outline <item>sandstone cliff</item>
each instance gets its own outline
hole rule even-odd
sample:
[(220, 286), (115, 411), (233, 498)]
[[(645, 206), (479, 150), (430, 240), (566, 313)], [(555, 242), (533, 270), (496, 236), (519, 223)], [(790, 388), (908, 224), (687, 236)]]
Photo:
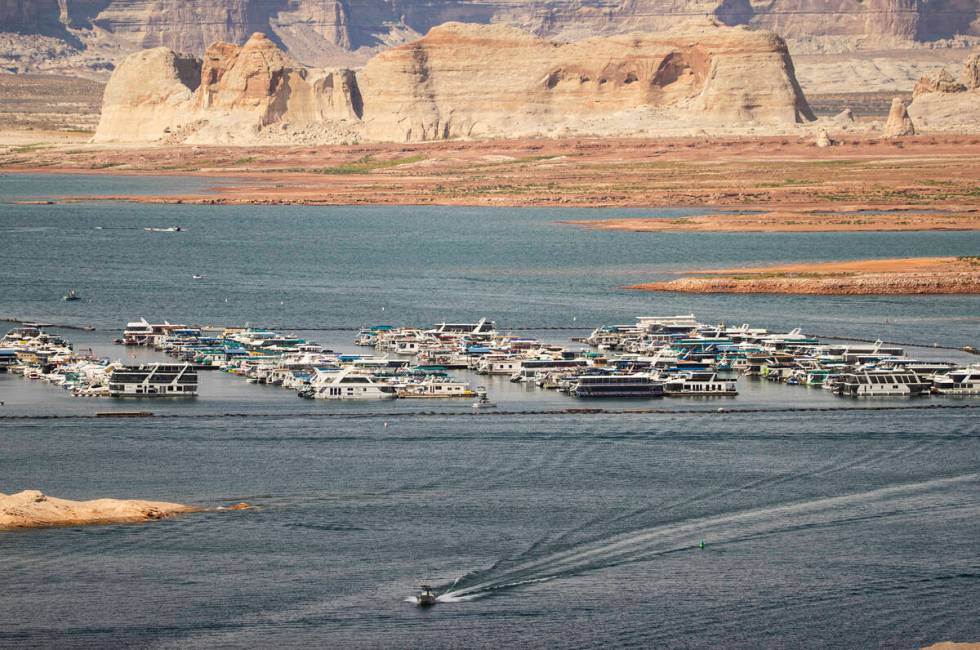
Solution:
[(105, 89), (99, 129), (102, 139), (111, 140), (144, 141), (160, 139), (167, 129), (178, 128), (190, 119), (186, 109), (200, 81), (201, 64), (198, 59), (178, 55), (166, 48), (155, 48), (129, 55), (116, 70)]
[(920, 133), (945, 132), (976, 133), (980, 132), (980, 55), (974, 54), (967, 59), (959, 82), (948, 70), (942, 70), (935, 75), (920, 79), (916, 85), (913, 102), (908, 108), (908, 112)]
[[(666, 34), (634, 34), (562, 44), (541, 40), (514, 28), (450, 23), (431, 30), (426, 37), (375, 56), (359, 73), (348, 70), (313, 71), (293, 62), (266, 36), (256, 33), (243, 47), (222, 43), (210, 46), (203, 61), (190, 62), (163, 49), (133, 55), (120, 66), (109, 84), (96, 141), (156, 141), (211, 143), (382, 141), (405, 141), (577, 134), (634, 135), (699, 128), (741, 133), (754, 128), (784, 132), (813, 117), (797, 82), (785, 42), (771, 33), (704, 23)], [(178, 67), (200, 71), (196, 84), (188, 81)]]
[(795, 42), (793, 51), (865, 49), (980, 35), (980, 7), (975, 0), (630, 0), (612, 3), (593, 0), (395, 0), (219, 0), (0, 0), (0, 32), (56, 36), (79, 47), (69, 57), (84, 51), (92, 58), (118, 63), (129, 51), (160, 46), (201, 55), (213, 41), (243, 44), (254, 31), (265, 32), (292, 57), (309, 65), (349, 65), (362, 62), (373, 53), (411, 40), (446, 21), (502, 24), (517, 27), (540, 37), (571, 40), (641, 31), (650, 32), (669, 31), (690, 17), (711, 16), (729, 25), (748, 25), (773, 31)]

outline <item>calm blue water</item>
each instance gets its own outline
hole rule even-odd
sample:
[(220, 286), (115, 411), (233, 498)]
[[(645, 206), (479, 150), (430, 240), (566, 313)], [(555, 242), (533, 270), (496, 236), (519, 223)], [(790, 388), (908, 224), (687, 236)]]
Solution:
[[(391, 418), (353, 417), (376, 406), (309, 403), (279, 389), (246, 385), (220, 373), (209, 373), (197, 402), (146, 405), (156, 412), (202, 417), (129, 421), (0, 419), (0, 493), (35, 487), (65, 498), (142, 497), (211, 506), (246, 500), (260, 506), (252, 511), (195, 515), (151, 525), (0, 533), (0, 647), (551, 647), (912, 648), (943, 640), (980, 640), (980, 426), (974, 410), (716, 413), (717, 403), (702, 403), (703, 413), (614, 416), (412, 416), (413, 406), (390, 404)], [(762, 235), (590, 233), (555, 221), (619, 215), (625, 211), (156, 206), (119, 203), (27, 206), (0, 203), (0, 315), (97, 326), (94, 332), (67, 331), (78, 347), (117, 357), (133, 353), (111, 345), (114, 329), (137, 317), (308, 328), (493, 316), (503, 328), (630, 322), (635, 315), (694, 312), (703, 320), (723, 319), (830, 334), (977, 345), (978, 298), (805, 298), (642, 294), (618, 287), (685, 269), (785, 261), (977, 253), (977, 233)], [(0, 374), (1, 415), (86, 414), (134, 405), (70, 399), (58, 388)], [(0, 177), (0, 197), (77, 195), (79, 183), (96, 195), (147, 192), (148, 179)], [(861, 405), (803, 389), (740, 381), (741, 395), (724, 406)], [(567, 398), (495, 382), (489, 387), (504, 407), (565, 408)], [(403, 601), (423, 579), (455, 592), (459, 599), (424, 612)], [(338, 349), (350, 349), (351, 332), (302, 332)], [(141, 228), (185, 225), (186, 234), (147, 233)], [(72, 286), (86, 299), (73, 304), (59, 299)], [(352, 417), (310, 417), (334, 410)], [(558, 341), (575, 332), (541, 333)], [(665, 409), (699, 404), (662, 401)], [(265, 417), (220, 417), (245, 411)]]

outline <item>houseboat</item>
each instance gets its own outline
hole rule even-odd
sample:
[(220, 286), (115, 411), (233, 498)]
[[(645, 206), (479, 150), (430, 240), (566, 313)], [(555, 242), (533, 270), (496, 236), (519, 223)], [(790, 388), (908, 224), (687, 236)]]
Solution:
[(719, 380), (715, 372), (684, 372), (673, 376), (664, 383), (664, 392), (669, 396), (733, 396), (738, 394), (735, 381), (727, 380)]
[(633, 374), (631, 375), (583, 375), (570, 379), (569, 394), (578, 398), (652, 398), (664, 396), (664, 385), (648, 374)]
[(843, 373), (834, 383), (834, 391), (840, 395), (853, 396), (914, 396), (928, 393), (931, 387), (931, 382), (910, 371), (866, 371), (860, 372)]
[(318, 368), (316, 374), (310, 383), (310, 387), (302, 392), (299, 396), (317, 399), (346, 400), (364, 400), (391, 399), (397, 397), (396, 388), (392, 385), (384, 383), (370, 375), (356, 374), (350, 367), (339, 371), (324, 371)]
[(980, 365), (974, 365), (967, 368), (951, 371), (941, 376), (936, 376), (933, 380), (932, 392), (945, 395), (980, 395)]
[(396, 394), (399, 398), (414, 399), (449, 398), (472, 398), (478, 395), (466, 382), (447, 378), (433, 376), (420, 381), (407, 383), (397, 388)]
[(108, 380), (108, 394), (113, 397), (195, 397), (198, 393), (198, 374), (191, 364), (148, 363), (141, 365), (119, 365), (111, 367)]

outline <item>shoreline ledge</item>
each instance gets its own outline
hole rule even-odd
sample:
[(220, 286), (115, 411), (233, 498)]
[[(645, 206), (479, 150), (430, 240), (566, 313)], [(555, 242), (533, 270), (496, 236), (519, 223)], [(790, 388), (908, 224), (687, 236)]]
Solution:
[[(99, 499), (87, 501), (75, 501), (51, 497), (38, 490), (25, 490), (19, 493), (8, 495), (0, 493), (0, 531), (21, 529), (138, 523), (162, 520), (180, 514), (202, 512), (206, 509), (182, 504), (141, 500)], [(226, 509), (244, 509), (238, 505)]]
[(980, 210), (974, 207), (936, 210), (874, 206), (844, 206), (838, 211), (822, 209), (781, 210), (719, 213), (672, 218), (658, 217), (654, 218), (642, 217), (586, 220), (566, 220), (559, 222), (598, 231), (618, 231), (640, 233), (761, 233), (872, 232), (971, 231), (980, 230)]
[(675, 280), (630, 285), (625, 288), (633, 290), (690, 293), (757, 293), (807, 295), (925, 295), (980, 294), (980, 256), (968, 257), (933, 257), (859, 260), (821, 263), (809, 263), (737, 269), (701, 270)]

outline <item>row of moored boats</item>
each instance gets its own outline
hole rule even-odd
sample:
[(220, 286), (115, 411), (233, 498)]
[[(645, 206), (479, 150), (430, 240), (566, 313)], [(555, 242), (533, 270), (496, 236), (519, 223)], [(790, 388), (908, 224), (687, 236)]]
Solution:
[(777, 333), (747, 325), (700, 324), (693, 315), (638, 318), (634, 324), (599, 327), (570, 347), (498, 330), (494, 322), (486, 319), (470, 323), (442, 323), (426, 328), (381, 325), (360, 329), (353, 343), (374, 349), (368, 354), (340, 354), (305, 339), (267, 329), (198, 327), (142, 320), (129, 323), (118, 343), (153, 348), (176, 358), (175, 362), (132, 365), (76, 354), (67, 339), (45, 333), (38, 324), (17, 327), (0, 340), (0, 367), (61, 385), (78, 395), (109, 396), (195, 396), (198, 392), (198, 369), (216, 369), (240, 376), (250, 383), (273, 385), (296, 391), (302, 397), (333, 400), (410, 399), (478, 399), (477, 406), (491, 406), (485, 391), (454, 375), (458, 369), (489, 376), (505, 376), (512, 382), (561, 391), (578, 398), (651, 398), (663, 396), (735, 396), (739, 377), (822, 388), (844, 396), (939, 395), (980, 395), (980, 366), (911, 358), (901, 347), (882, 343), (825, 343), (798, 330)]

